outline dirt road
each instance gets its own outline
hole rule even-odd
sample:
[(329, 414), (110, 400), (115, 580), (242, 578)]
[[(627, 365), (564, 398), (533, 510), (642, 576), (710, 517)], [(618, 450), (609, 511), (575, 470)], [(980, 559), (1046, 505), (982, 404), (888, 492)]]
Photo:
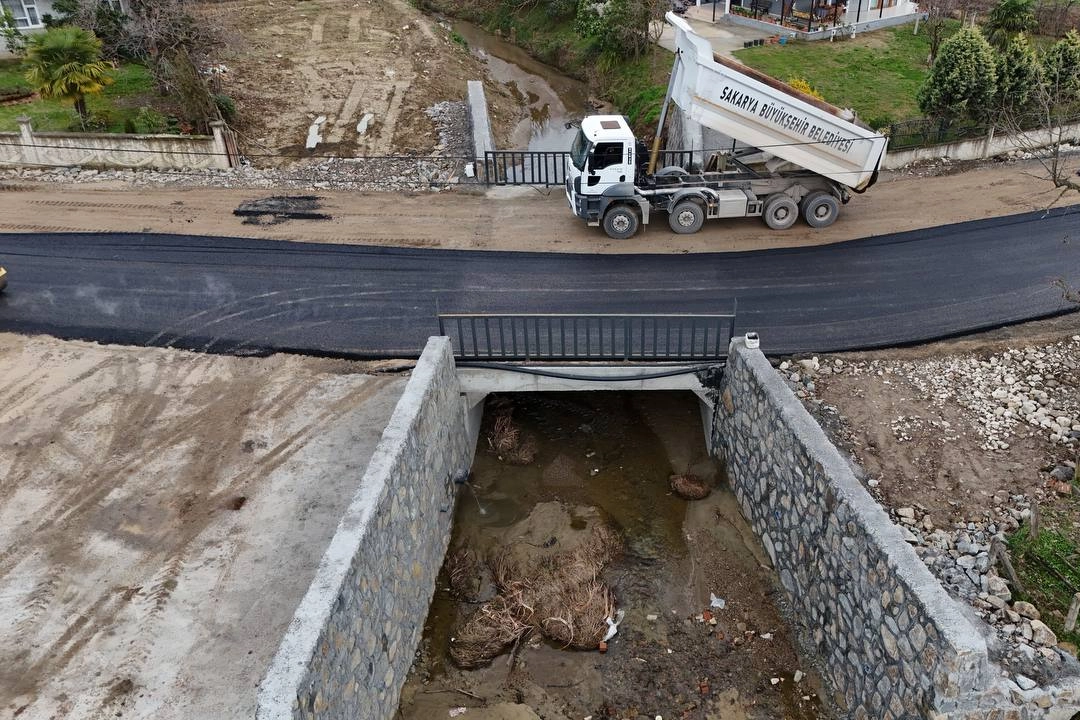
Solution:
[(253, 717), (256, 687), (352, 495), (404, 383), (403, 377), (364, 375), (360, 364), (287, 356), (241, 359), (144, 348), (122, 348), (0, 334), (0, 608), (0, 718), (218, 718)]
[[(451, 34), (404, 0), (313, 0), (295, 3), (269, 3), (258, 0), (229, 0), (201, 4), (201, 16), (219, 28), (228, 42), (217, 58), (228, 70), (217, 76), (225, 93), (236, 98), (242, 147), (261, 165), (287, 164), (289, 158), (271, 158), (267, 154), (303, 155), (309, 126), (319, 117), (324, 118), (318, 152), (344, 155), (382, 155), (403, 151), (431, 152), (439, 142), (434, 125), (424, 110), (439, 101), (464, 99), (467, 79), (488, 80), (483, 63), (449, 38)], [(505, 137), (522, 113), (509, 89), (487, 80), (486, 85), (499, 138)]]
[(283, 194), (279, 191), (238, 188), (126, 186), (117, 182), (61, 185), (23, 181), (7, 184), (0, 206), (0, 229), (11, 232), (136, 231), (235, 236), (315, 242), (462, 249), (604, 253), (672, 253), (749, 250), (822, 244), (1039, 209), (1057, 199), (1048, 181), (1035, 177), (1039, 169), (1035, 162), (987, 165), (964, 173), (940, 176), (890, 174), (867, 194), (853, 198), (833, 227), (818, 232), (801, 223), (785, 233), (775, 233), (756, 220), (711, 221), (696, 235), (676, 236), (668, 228), (664, 216), (632, 240), (612, 242), (599, 228), (589, 228), (570, 214), (561, 190), (497, 189), (484, 195), (460, 190), (438, 193), (392, 194), (318, 191), (320, 212), (331, 216), (326, 220), (293, 220), (277, 224), (251, 225), (232, 213), (245, 201)]

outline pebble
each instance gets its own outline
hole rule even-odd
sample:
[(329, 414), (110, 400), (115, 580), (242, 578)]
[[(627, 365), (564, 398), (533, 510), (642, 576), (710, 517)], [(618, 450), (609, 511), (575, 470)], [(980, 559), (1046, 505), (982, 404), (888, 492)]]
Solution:
[(1058, 641), (1056, 636), (1051, 629), (1039, 620), (1036, 619), (1031, 621), (1032, 639), (1036, 644), (1048, 647), (1056, 647)]
[(140, 169), (93, 170), (80, 168), (35, 168), (0, 170), (0, 180), (34, 179), (38, 181), (75, 184), (120, 181), (136, 186), (192, 186), (234, 188), (275, 188), (301, 190), (326, 189), (387, 191), (439, 191), (458, 183), (465, 171), (466, 157), (472, 156), (472, 143), (467, 106), (464, 102), (439, 102), (426, 110), (439, 132), (439, 146), (428, 155), (416, 157), (405, 156), (352, 158), (346, 157), (298, 158), (287, 166), (276, 168), (256, 168), (242, 160), (241, 167), (226, 169), (180, 169), (162, 170)]
[(1012, 607), (1014, 611), (1022, 617), (1037, 621), (1041, 618), (1041, 614), (1031, 603), (1024, 601), (1016, 601)]
[(1037, 684), (1034, 680), (1023, 675), (1016, 675), (1015, 680), (1018, 686), (1025, 691), (1030, 690), (1037, 686)]

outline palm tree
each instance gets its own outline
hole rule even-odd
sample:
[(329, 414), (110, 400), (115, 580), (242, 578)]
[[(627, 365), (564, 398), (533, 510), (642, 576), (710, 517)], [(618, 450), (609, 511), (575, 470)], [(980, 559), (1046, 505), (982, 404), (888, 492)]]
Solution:
[(86, 95), (100, 92), (107, 85), (112, 83), (111, 65), (101, 59), (101, 42), (93, 33), (74, 26), (67, 26), (52, 29), (29, 38), (23, 65), (27, 79), (43, 98), (72, 100), (84, 129), (89, 117), (86, 102)]
[(1037, 23), (1034, 12), (1034, 0), (1000, 0), (990, 12), (985, 25), (985, 29), (987, 38), (993, 46), (1000, 50), (1004, 50), (1012, 39), (1022, 33), (1030, 32), (1037, 28)]

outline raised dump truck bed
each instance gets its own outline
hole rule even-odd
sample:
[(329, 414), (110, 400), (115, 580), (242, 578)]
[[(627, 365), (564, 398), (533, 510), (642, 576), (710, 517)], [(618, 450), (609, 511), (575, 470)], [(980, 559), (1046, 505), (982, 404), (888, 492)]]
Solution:
[[(666, 212), (671, 229), (678, 233), (696, 233), (706, 219), (759, 216), (773, 229), (788, 229), (801, 217), (814, 228), (831, 226), (852, 192), (861, 193), (874, 183), (888, 140), (854, 121), (855, 116), (732, 61), (715, 56), (708, 41), (696, 35), (686, 21), (670, 12), (667, 18), (676, 31), (676, 56), (650, 162), (644, 162), (632, 130), (622, 116), (586, 116), (567, 160), (566, 193), (571, 210), (591, 225), (603, 226), (610, 238), (629, 238), (657, 212)], [(653, 172), (669, 102), (675, 102), (687, 118), (733, 139), (733, 151), (713, 156), (702, 173), (696, 168), (667, 167)]]
[(879, 134), (854, 122), (849, 113), (817, 100), (729, 59), (716, 56), (707, 40), (697, 35), (683, 18), (669, 13), (667, 20), (675, 29), (679, 61), (675, 64), (671, 99), (692, 119), (708, 127), (857, 191), (864, 190), (872, 184), (886, 148), (887, 140)]

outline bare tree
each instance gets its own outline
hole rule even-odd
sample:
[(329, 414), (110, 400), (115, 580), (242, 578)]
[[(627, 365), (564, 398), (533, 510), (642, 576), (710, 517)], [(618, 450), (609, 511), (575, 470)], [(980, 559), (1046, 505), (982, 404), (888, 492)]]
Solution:
[(952, 18), (959, 8), (961, 0), (931, 0), (928, 4), (926, 18), (923, 24), (928, 36), (930, 45), (927, 65), (932, 66), (937, 57), (941, 45), (945, 38), (947, 22)]
[(1027, 111), (1021, 113), (1003, 112), (1001, 124), (1004, 130), (1014, 137), (1018, 149), (1038, 160), (1044, 171), (1045, 175), (1059, 192), (1055, 203), (1069, 193), (1080, 193), (1080, 149), (1073, 148), (1071, 142), (1076, 140), (1079, 133), (1075, 128), (1080, 119), (1075, 107), (1059, 103), (1052, 86), (1044, 84), (1033, 88)]

